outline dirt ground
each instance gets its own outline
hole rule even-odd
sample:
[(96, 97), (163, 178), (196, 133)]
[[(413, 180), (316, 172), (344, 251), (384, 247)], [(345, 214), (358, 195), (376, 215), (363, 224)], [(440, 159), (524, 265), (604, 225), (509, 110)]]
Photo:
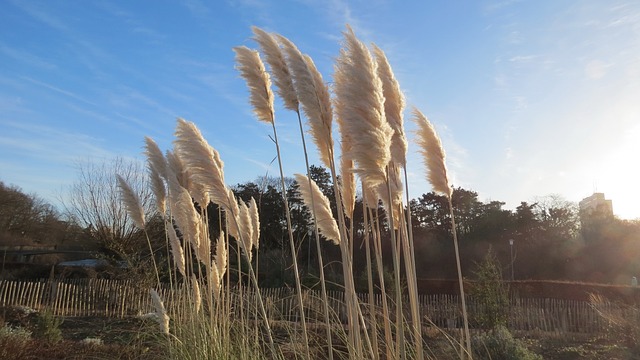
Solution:
[[(96, 338), (101, 339), (104, 345), (105, 351), (119, 351), (122, 355), (110, 357), (102, 352), (105, 357), (96, 356), (91, 358), (136, 358), (155, 359), (153, 342), (146, 338), (150, 326), (158, 326), (153, 321), (133, 318), (118, 319), (99, 317), (66, 317), (60, 326), (64, 340), (62, 344), (56, 347), (56, 356), (46, 357), (53, 354), (52, 349), (43, 348), (39, 355), (34, 353), (24, 359), (44, 359), (48, 358), (65, 359), (80, 359), (78, 349), (83, 339)], [(606, 359), (617, 360), (640, 359), (640, 354), (636, 351), (635, 355), (625, 346), (617, 343), (611, 339), (583, 336), (572, 336), (568, 338), (549, 337), (539, 333), (534, 336), (525, 336), (525, 334), (515, 334), (515, 337), (523, 341), (529, 349), (543, 356), (544, 359), (557, 360), (573, 360), (583, 359), (587, 360)], [(440, 337), (435, 333), (427, 336), (427, 341), (430, 351), (431, 357), (439, 359), (451, 358), (450, 344), (444, 336)], [(289, 343), (296, 342), (288, 338), (287, 331), (283, 332), (279, 327), (286, 326), (274, 324), (274, 335), (279, 338), (279, 343), (285, 346)], [(324, 333), (324, 329), (314, 329), (315, 336), (322, 337)], [(147, 356), (141, 356), (140, 349), (147, 345), (151, 348), (142, 350)], [(130, 351), (132, 356), (121, 356)], [(69, 355), (65, 356), (63, 351), (68, 351)]]
[[(573, 335), (568, 339), (553, 337), (547, 337), (543, 334), (538, 334), (534, 337), (516, 334), (516, 338), (522, 340), (530, 350), (542, 355), (544, 359), (555, 360), (599, 360), (603, 359), (612, 360), (621, 360), (640, 359), (640, 354), (633, 355), (628, 348), (621, 344), (616, 344), (613, 340), (600, 337), (579, 336)], [(79, 341), (88, 337), (99, 337), (106, 343), (113, 343), (124, 344), (139, 341), (138, 334), (145, 326), (156, 326), (136, 319), (81, 318), (67, 318), (61, 326), (65, 339)], [(451, 352), (438, 348), (451, 346), (442, 338), (435, 336), (427, 340), (428, 344), (433, 347), (432, 354), (441, 358), (442, 354)], [(286, 336), (280, 331), (282, 342)], [(278, 333), (278, 327), (274, 326), (274, 332)], [(316, 332), (319, 336), (324, 330)]]

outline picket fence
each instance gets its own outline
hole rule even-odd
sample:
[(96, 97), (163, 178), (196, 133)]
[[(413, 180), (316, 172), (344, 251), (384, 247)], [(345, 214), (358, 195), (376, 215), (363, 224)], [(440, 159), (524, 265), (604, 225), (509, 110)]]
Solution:
[[(0, 307), (23, 306), (37, 310), (48, 309), (56, 316), (90, 316), (127, 317), (153, 312), (153, 307), (148, 290), (131, 282), (99, 279), (76, 279), (72, 280), (0, 281)], [(638, 318), (639, 314), (636, 308), (619, 306), (609, 303), (594, 305), (588, 302), (557, 299), (523, 298), (513, 298), (509, 308), (508, 329), (517, 331), (538, 332), (560, 336), (568, 334), (605, 334), (611, 325), (610, 320), (604, 319), (598, 312), (610, 314), (623, 319)], [(420, 295), (420, 312), (426, 324), (433, 324), (442, 328), (457, 329), (463, 326), (458, 297), (454, 295)], [(264, 288), (261, 292), (270, 319), (296, 321), (298, 316), (298, 301), (292, 288)], [(323, 308), (320, 293), (309, 289), (303, 293), (306, 318), (311, 322), (323, 320)], [(347, 318), (343, 292), (331, 290), (328, 294), (330, 308), (336, 318), (343, 321)], [(167, 284), (157, 290), (167, 307), (185, 305), (180, 300), (181, 289), (173, 290)], [(241, 293), (246, 304), (253, 304), (256, 296), (245, 288), (241, 290), (236, 288), (232, 293), (233, 303), (237, 304)], [(467, 304), (470, 316), (480, 311), (483, 305), (472, 297), (467, 297)], [(368, 316), (370, 311), (367, 294), (359, 294), (363, 311)], [(377, 293), (374, 297), (375, 311), (381, 315), (382, 295)], [(250, 306), (246, 306), (246, 316), (250, 316)], [(234, 306), (234, 311), (240, 311), (239, 306)]]

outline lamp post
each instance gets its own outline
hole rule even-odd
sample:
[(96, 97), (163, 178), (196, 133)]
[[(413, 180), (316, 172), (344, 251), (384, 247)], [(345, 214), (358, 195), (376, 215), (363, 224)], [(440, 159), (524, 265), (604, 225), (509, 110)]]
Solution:
[(514, 279), (514, 265), (513, 254), (513, 250), (514, 240), (512, 239), (509, 240), (510, 247), (510, 251), (511, 267), (511, 281), (515, 280)]

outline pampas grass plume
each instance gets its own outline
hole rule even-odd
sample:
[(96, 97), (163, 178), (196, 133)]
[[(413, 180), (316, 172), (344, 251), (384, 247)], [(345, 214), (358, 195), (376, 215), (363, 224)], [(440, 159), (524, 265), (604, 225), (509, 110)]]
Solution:
[(213, 266), (211, 268), (211, 273), (212, 285), (213, 293), (216, 299), (218, 299), (220, 295), (220, 293), (222, 289), (222, 281), (223, 275), (220, 274), (217, 267)]
[(250, 49), (244, 46), (234, 47), (233, 50), (236, 54), (236, 68), (240, 71), (241, 75), (245, 80), (250, 91), (250, 102), (253, 107), (253, 111), (259, 120), (270, 124), (274, 122), (274, 107), (273, 109), (274, 97), (271, 88), (271, 80), (257, 51)]
[(386, 181), (386, 168), (391, 157), (389, 146), (393, 134), (393, 130), (385, 119), (384, 108), (384, 97), (381, 82), (377, 73), (377, 66), (366, 46), (358, 40), (349, 26), (344, 35), (344, 46), (335, 64), (334, 85), (336, 113), (343, 137), (348, 136), (351, 140), (351, 148), (349, 152), (342, 155), (352, 158), (357, 166), (355, 170), (360, 176), (362, 181), (373, 187)]
[(173, 260), (174, 260), (174, 264), (180, 273), (181, 275), (185, 276), (185, 261), (184, 252), (176, 233), (175, 229), (171, 223), (168, 223), (167, 229), (169, 237), (169, 241)]
[(192, 274), (191, 278), (193, 294), (194, 302), (194, 306), (196, 310), (196, 313), (199, 313), (202, 305), (202, 298), (199, 283), (196, 277)]
[(299, 104), (292, 78), (283, 53), (274, 36), (257, 27), (253, 26), (252, 30), (255, 36), (254, 39), (259, 44), (266, 61), (270, 68), (274, 83), (277, 89), (277, 93), (279, 94), (283, 101), (285, 108), (294, 111), (298, 111)]
[(449, 184), (448, 176), (445, 161), (445, 153), (441, 141), (434, 128), (425, 115), (416, 108), (412, 108), (413, 119), (419, 128), (416, 132), (417, 138), (417, 142), (420, 147), (420, 152), (423, 156), (424, 162), (427, 170), (427, 176), (434, 190), (450, 198), (452, 194), (452, 189)]
[(393, 129), (394, 133), (391, 140), (391, 161), (401, 166), (405, 166), (406, 162), (406, 156), (408, 145), (404, 130), (403, 117), (403, 113), (405, 106), (405, 100), (400, 88), (399, 83), (396, 78), (385, 54), (381, 49), (374, 44), (372, 47), (377, 64), (377, 72), (382, 84), (383, 92), (385, 100), (384, 104), (386, 120)]
[(152, 191), (154, 195), (157, 210), (164, 218), (166, 211), (166, 190), (164, 182), (161, 177), (157, 170), (152, 166), (149, 170), (149, 176), (150, 178)]
[(310, 209), (314, 209), (316, 218), (315, 220), (319, 229), (321, 234), (327, 239), (332, 241), (336, 244), (340, 244), (340, 232), (335, 219), (332, 214), (329, 200), (322, 192), (315, 182), (304, 175), (300, 174), (294, 174), (295, 178), (299, 185), (299, 189), (306, 207)]
[(281, 35), (275, 35), (283, 46), (283, 50), (286, 55), (286, 60), (292, 76), (297, 97), (307, 118), (310, 128), (310, 132), (317, 147), (320, 154), (320, 159), (327, 168), (331, 167), (332, 152), (333, 145), (332, 132), (333, 112), (328, 87), (325, 83), (320, 73), (310, 57), (302, 54), (292, 41)]
[(150, 289), (150, 293), (159, 324), (162, 332), (168, 335), (169, 333), (169, 323), (170, 319), (165, 309), (164, 304), (159, 295), (155, 289)]
[(223, 163), (217, 151), (207, 143), (200, 131), (194, 123), (186, 121), (182, 119), (178, 119), (175, 135), (176, 139), (174, 142), (176, 153), (183, 164), (184, 168), (187, 169), (192, 180), (203, 187), (202, 192), (206, 192), (210, 196), (210, 200), (223, 207), (224, 210), (229, 209), (232, 205), (227, 193), (227, 189), (224, 180)]
[(124, 179), (120, 175), (116, 175), (120, 192), (121, 198), (129, 215), (136, 226), (141, 229), (145, 229), (145, 218), (144, 211), (142, 205), (138, 196)]
[(186, 242), (190, 244), (197, 258), (205, 264), (208, 259), (205, 257), (201, 257), (200, 249), (201, 245), (201, 239), (199, 222), (200, 222), (199, 216), (193, 205), (193, 202), (191, 197), (187, 190), (181, 187), (177, 187), (170, 194), (172, 205), (172, 214), (177, 225), (183, 235)]
[(258, 207), (255, 198), (251, 197), (248, 208), (249, 208), (250, 215), (252, 228), (252, 245), (257, 249), (259, 249), (260, 229), (260, 224)]
[(239, 239), (238, 239), (242, 247), (249, 262), (253, 261), (252, 260), (252, 248), (253, 244), (252, 242), (253, 238), (252, 231), (253, 233), (253, 228), (251, 220), (250, 210), (244, 201), (240, 200), (239, 199), (238, 203), (240, 211), (239, 212), (239, 229), (240, 227)]
[[(356, 185), (356, 180), (353, 171), (354, 163), (352, 159), (343, 155), (340, 159), (340, 169), (341, 175), (340, 180), (342, 199), (346, 217), (352, 219), (355, 207)], [(350, 147), (348, 138), (342, 138), (341, 147), (343, 153), (348, 153)]]
[(149, 137), (145, 137), (145, 154), (147, 158), (149, 167), (154, 168), (158, 172), (160, 176), (166, 179), (167, 177), (166, 170), (167, 172), (167, 161), (164, 156), (162, 152), (157, 144), (153, 139)]
[(216, 248), (216, 252), (214, 264), (217, 269), (219, 278), (221, 280), (225, 273), (227, 269), (227, 261), (228, 253), (227, 248), (225, 242), (225, 237), (224, 232), (221, 232), (217, 242)]

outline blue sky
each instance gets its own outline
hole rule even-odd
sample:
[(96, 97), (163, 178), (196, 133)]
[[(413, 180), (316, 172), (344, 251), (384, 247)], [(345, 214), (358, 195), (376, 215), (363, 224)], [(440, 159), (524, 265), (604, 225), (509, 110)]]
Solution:
[[(622, 218), (640, 218), (640, 3), (636, 1), (386, 1), (305, 0), (139, 1), (31, 1), (7, 0), (0, 3), (0, 180), (55, 203), (75, 177), (78, 161), (100, 161), (118, 156), (142, 159), (143, 136), (152, 136), (164, 150), (170, 147), (177, 116), (195, 122), (224, 159), (227, 183), (246, 182), (266, 173), (277, 175), (277, 168), (269, 164), (275, 155), (269, 127), (252, 117), (245, 84), (234, 68), (233, 46), (256, 47), (249, 27), (253, 25), (284, 35), (312, 57), (327, 81), (331, 81), (333, 61), (338, 54), (342, 31), (351, 23), (359, 38), (384, 49), (411, 106), (419, 107), (435, 124), (443, 140), (454, 185), (477, 191), (482, 201), (505, 200), (508, 209), (553, 193), (575, 202), (597, 190), (613, 200), (614, 212)], [(283, 109), (278, 99), (276, 115), (286, 174), (305, 171), (295, 115)], [(409, 159), (411, 197), (430, 191), (421, 161), (412, 142)], [(314, 151), (311, 162), (319, 164)]]

